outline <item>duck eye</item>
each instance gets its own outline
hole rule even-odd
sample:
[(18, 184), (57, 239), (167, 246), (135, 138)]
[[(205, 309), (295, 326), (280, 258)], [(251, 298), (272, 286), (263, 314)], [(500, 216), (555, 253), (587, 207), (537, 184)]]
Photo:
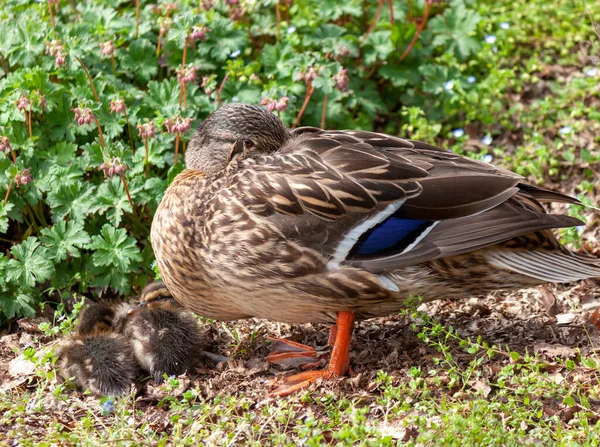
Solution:
[(231, 161), (234, 157), (235, 155), (239, 154), (243, 154), (245, 147), (246, 140), (237, 140), (233, 145), (230, 152), (228, 157), (228, 161)]
[(244, 140), (245, 149), (250, 149), (254, 147), (255, 147), (255, 145), (253, 141), (249, 140)]

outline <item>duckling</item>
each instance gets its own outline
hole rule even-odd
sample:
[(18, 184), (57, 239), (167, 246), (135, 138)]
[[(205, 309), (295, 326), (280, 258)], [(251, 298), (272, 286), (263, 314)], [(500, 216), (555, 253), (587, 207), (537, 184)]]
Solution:
[(59, 347), (60, 369), (64, 377), (72, 377), (78, 388), (82, 390), (88, 389), (97, 395), (121, 395), (127, 393), (130, 386), (135, 380), (140, 368), (136, 360), (132, 346), (123, 335), (112, 331), (113, 325), (114, 310), (107, 306), (93, 304), (83, 310), (76, 330), (76, 334), (63, 341)]
[(143, 290), (140, 296), (140, 304), (132, 308), (123, 306), (116, 311), (115, 322), (115, 329), (124, 335), (131, 343), (135, 357), (140, 366), (149, 373), (157, 383), (161, 382), (164, 374), (170, 375), (179, 375), (194, 368), (203, 354), (200, 330), (196, 318), (177, 304), (162, 282), (158, 281), (150, 284)]

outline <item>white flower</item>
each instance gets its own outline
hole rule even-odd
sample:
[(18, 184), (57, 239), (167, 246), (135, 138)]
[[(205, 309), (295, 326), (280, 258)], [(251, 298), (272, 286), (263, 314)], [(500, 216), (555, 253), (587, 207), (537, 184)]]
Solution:
[(487, 163), (491, 163), (493, 159), (493, 156), (490, 154), (485, 154), (482, 158), (483, 161)]
[(469, 76), (467, 79), (468, 83), (470, 83), (471, 84), (476, 82), (476, 77), (474, 76)]
[(229, 56), (230, 58), (234, 58), (238, 57), (241, 54), (241, 50), (236, 50), (230, 54)]
[(444, 83), (444, 88), (447, 92), (448, 91), (452, 90), (454, 85), (454, 81), (448, 81)]
[(595, 77), (597, 74), (597, 69), (595, 68), (588, 68), (590, 69), (586, 69), (584, 73), (587, 77)]
[(457, 128), (452, 131), (452, 133), (455, 138), (459, 138), (463, 136), (465, 132), (464, 131), (462, 128)]
[(486, 35), (484, 41), (489, 44), (494, 44), (496, 41), (496, 36), (494, 35)]
[(291, 25), (293, 26), (288, 27), (286, 31), (288, 33), (286, 34), (291, 34), (295, 32), (297, 28), (296, 27), (296, 26)]
[(508, 30), (510, 28), (510, 24), (507, 22), (503, 22), (499, 24), (499, 27), (504, 30)]
[(572, 132), (572, 130), (571, 126), (564, 126), (558, 131), (563, 135), (564, 135), (568, 134)]
[(481, 141), (482, 141), (482, 144), (486, 145), (490, 145), (492, 143), (493, 139), (491, 136), (487, 135), (483, 137)]
[(234, 103), (239, 101), (239, 98), (236, 96), (235, 96), (231, 98), (231, 102)]

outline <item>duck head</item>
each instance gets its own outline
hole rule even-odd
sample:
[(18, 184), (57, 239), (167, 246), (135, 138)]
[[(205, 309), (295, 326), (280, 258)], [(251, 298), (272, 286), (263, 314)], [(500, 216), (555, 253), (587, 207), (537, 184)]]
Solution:
[(230, 161), (237, 156), (251, 157), (271, 153), (280, 148), (290, 137), (289, 132), (278, 117), (263, 108), (257, 106), (239, 103), (231, 103), (221, 107), (204, 120), (198, 127), (191, 140), (185, 156), (186, 168), (202, 171), (208, 177), (216, 175), (223, 171)]

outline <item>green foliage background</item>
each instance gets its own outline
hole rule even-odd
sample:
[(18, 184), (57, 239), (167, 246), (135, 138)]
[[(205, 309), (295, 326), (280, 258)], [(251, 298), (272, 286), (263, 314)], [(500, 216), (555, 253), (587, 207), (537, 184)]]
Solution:
[[(555, 99), (541, 99), (531, 107), (507, 99), (507, 95), (520, 93), (526, 83), (535, 82), (540, 64), (558, 60), (565, 66), (576, 61), (577, 50), (595, 37), (587, 13), (600, 14), (598, 2), (512, 2), (509, 7), (490, 1), (455, 0), (429, 3), (420, 0), (393, 1), (394, 25), (386, 3), (371, 32), (378, 5), (375, 1), (296, 0), (292, 1), (261, 0), (204, 2), (182, 0), (168, 13), (167, 3), (141, 2), (138, 36), (134, 2), (118, 0), (79, 2), (57, 1), (51, 16), (48, 2), (8, 0), (0, 12), (0, 136), (8, 137), (17, 161), (6, 151), (0, 162), (0, 320), (34, 314), (38, 305), (49, 299), (56, 301), (68, 294), (128, 294), (151, 279), (153, 256), (148, 237), (152, 216), (169, 181), (184, 168), (181, 161), (174, 165), (175, 136), (165, 132), (164, 120), (177, 115), (194, 119), (193, 126), (223, 102), (237, 101), (260, 104), (262, 100), (289, 97), (289, 106), (280, 116), (289, 126), (298, 118), (309, 87), (299, 76), (312, 68), (319, 72), (300, 124), (326, 127), (377, 130), (438, 143), (479, 158), (491, 154), (508, 167), (537, 181), (552, 175), (560, 180), (561, 164), (553, 149), (560, 149), (562, 161), (598, 161), (599, 151), (571, 146), (569, 137), (584, 127), (583, 117), (599, 118), (599, 112), (582, 101), (598, 82), (592, 77), (579, 77)], [(198, 80), (186, 86), (186, 107), (181, 102), (176, 70), (182, 63), (186, 39), (193, 26), (206, 27), (206, 39), (187, 44), (186, 63), (197, 68)], [(521, 141), (511, 151), (488, 144), (464, 146), (469, 141), (501, 136), (505, 132), (520, 133)], [(117, 157), (130, 168), (124, 175), (133, 203), (131, 207), (121, 177), (105, 178), (99, 167)], [(155, 119), (157, 135), (149, 140), (149, 168), (144, 170), (145, 146), (135, 127)], [(95, 123), (77, 125), (72, 108), (91, 108), (106, 141), (104, 148)], [(62, 46), (63, 66), (47, 50), (47, 44), (55, 40)], [(346, 90), (336, 88), (334, 76), (346, 68), (350, 84)], [(110, 112), (111, 100), (124, 99), (128, 116)], [(29, 168), (33, 182), (16, 187), (14, 177)], [(100, 44), (113, 40), (116, 49), (114, 57), (102, 56)], [(24, 94), (31, 106), (26, 114), (15, 105)], [(427, 14), (421, 35), (410, 44)], [(31, 114), (31, 138), (26, 120), (27, 113)], [(91, 84), (80, 61), (90, 72)]]

